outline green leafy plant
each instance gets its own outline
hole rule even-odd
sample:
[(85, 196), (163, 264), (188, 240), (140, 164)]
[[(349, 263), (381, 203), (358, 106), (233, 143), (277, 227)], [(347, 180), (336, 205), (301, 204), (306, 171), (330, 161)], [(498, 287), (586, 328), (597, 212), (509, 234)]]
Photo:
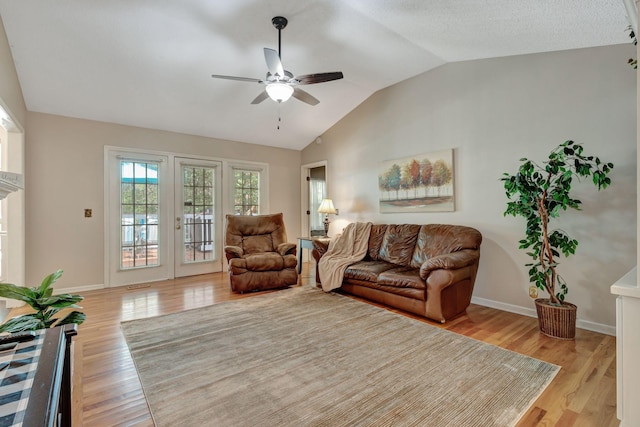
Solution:
[(551, 151), (547, 159), (541, 165), (522, 157), (518, 171), (515, 175), (504, 173), (502, 179), (508, 200), (504, 215), (523, 216), (526, 220), (525, 238), (519, 241), (521, 249), (525, 249), (534, 262), (527, 264), (530, 282), (548, 293), (552, 304), (561, 305), (568, 291), (567, 284), (557, 272), (558, 262), (561, 253), (566, 257), (575, 253), (578, 241), (570, 237), (562, 230), (549, 230), (549, 219), (558, 217), (560, 213), (570, 208), (580, 210), (581, 201), (570, 196), (573, 178), (579, 179), (590, 177), (598, 190), (608, 187), (611, 183), (608, 173), (614, 168), (614, 164), (602, 162), (598, 157), (584, 155), (582, 145), (567, 140)]
[(0, 283), (0, 297), (22, 301), (32, 307), (37, 312), (17, 316), (10, 319), (0, 326), (0, 332), (17, 332), (42, 329), (69, 324), (82, 324), (87, 317), (83, 312), (73, 311), (60, 320), (55, 317), (63, 308), (82, 308), (76, 304), (84, 298), (79, 295), (64, 294), (54, 295), (52, 286), (63, 274), (63, 270), (58, 270), (44, 278), (40, 286), (31, 288), (4, 283)]

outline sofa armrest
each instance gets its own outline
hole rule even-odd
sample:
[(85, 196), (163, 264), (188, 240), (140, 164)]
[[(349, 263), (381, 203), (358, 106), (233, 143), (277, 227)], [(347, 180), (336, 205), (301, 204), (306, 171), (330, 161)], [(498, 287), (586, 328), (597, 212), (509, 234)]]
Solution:
[(323, 255), (328, 251), (329, 244), (330, 240), (328, 239), (318, 240), (320, 239), (313, 239), (312, 244), (313, 248), (311, 252), (312, 257), (316, 260), (316, 266), (315, 270), (316, 272), (316, 285), (321, 283), (319, 275), (319, 271), (318, 264)]
[(319, 261), (320, 259), (328, 250), (330, 240), (326, 239), (322, 240), (317, 239), (313, 239), (312, 242), (313, 247), (312, 254), (316, 261)]
[(288, 254), (291, 254), (296, 255), (296, 253), (297, 245), (293, 243), (289, 243), (285, 242), (286, 243), (282, 243), (277, 246), (276, 250), (280, 255), (284, 256)]
[(480, 254), (478, 250), (474, 249), (466, 249), (463, 250), (447, 254), (440, 255), (429, 259), (423, 263), (420, 269), (420, 276), (423, 280), (427, 280), (431, 272), (438, 269), (453, 270), (463, 268), (478, 263)]
[(465, 311), (471, 301), (478, 264), (469, 265), (469, 266), (451, 270), (441, 269), (434, 270), (429, 276), (426, 282), (426, 299), (425, 316), (438, 321), (443, 323), (447, 320)]
[(227, 260), (228, 261), (234, 258), (242, 258), (243, 256), (243, 249), (237, 246), (225, 246), (224, 249)]
[(434, 257), (426, 261), (420, 269), (420, 275), (426, 282), (426, 300), (425, 315), (429, 318), (443, 322), (465, 311), (470, 304), (479, 263), (480, 251), (476, 249), (466, 249), (461, 251)]

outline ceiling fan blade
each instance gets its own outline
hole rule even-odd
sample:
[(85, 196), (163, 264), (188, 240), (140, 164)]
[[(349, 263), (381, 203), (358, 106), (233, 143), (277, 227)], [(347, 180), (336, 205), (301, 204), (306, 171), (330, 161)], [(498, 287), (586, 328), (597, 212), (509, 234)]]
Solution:
[(311, 95), (307, 92), (299, 88), (295, 87), (294, 86), (294, 91), (292, 95), (295, 98), (299, 100), (312, 106), (313, 106), (317, 105), (320, 101)]
[(269, 73), (275, 76), (276, 74), (281, 77), (284, 77), (284, 70), (280, 58), (278, 54), (274, 49), (264, 48), (264, 52), (265, 58)]
[(269, 98), (268, 93), (264, 90), (250, 103), (254, 105), (257, 104), (258, 104)]
[(233, 76), (219, 75), (212, 74), (211, 77), (215, 78), (231, 80), (242, 81), (248, 82), (263, 83), (263, 81), (259, 79), (242, 77)]
[(303, 85), (306, 84), (313, 84), (331, 81), (341, 79), (343, 78), (343, 72), (328, 72), (324, 73), (320, 73), (297, 76), (293, 78)]

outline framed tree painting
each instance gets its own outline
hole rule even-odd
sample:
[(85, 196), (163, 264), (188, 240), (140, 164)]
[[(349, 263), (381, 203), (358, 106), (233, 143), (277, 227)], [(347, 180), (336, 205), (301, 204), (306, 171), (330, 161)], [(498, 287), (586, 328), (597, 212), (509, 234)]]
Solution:
[(395, 160), (382, 161), (378, 177), (379, 191), (379, 204), (381, 213), (404, 212), (446, 212), (455, 210), (453, 155), (453, 149), (449, 149)]

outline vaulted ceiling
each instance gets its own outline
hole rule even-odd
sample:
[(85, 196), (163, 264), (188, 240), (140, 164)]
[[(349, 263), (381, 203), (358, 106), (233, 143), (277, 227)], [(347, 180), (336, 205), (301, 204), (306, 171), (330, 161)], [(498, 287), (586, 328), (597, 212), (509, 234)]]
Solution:
[[(631, 43), (626, 29), (629, 25), (623, 0), (174, 0), (0, 0), (0, 10), (27, 107), (33, 111), (301, 150), (376, 91), (449, 62), (626, 43)], [(264, 79), (267, 69), (262, 48), (278, 49), (278, 35), (270, 20), (280, 14), (290, 21), (282, 33), (282, 63), (295, 75), (342, 70), (345, 79), (303, 87), (321, 102), (314, 107), (293, 99), (279, 105), (269, 99), (257, 105), (249, 104), (265, 87), (257, 83), (212, 79), (211, 73)]]

